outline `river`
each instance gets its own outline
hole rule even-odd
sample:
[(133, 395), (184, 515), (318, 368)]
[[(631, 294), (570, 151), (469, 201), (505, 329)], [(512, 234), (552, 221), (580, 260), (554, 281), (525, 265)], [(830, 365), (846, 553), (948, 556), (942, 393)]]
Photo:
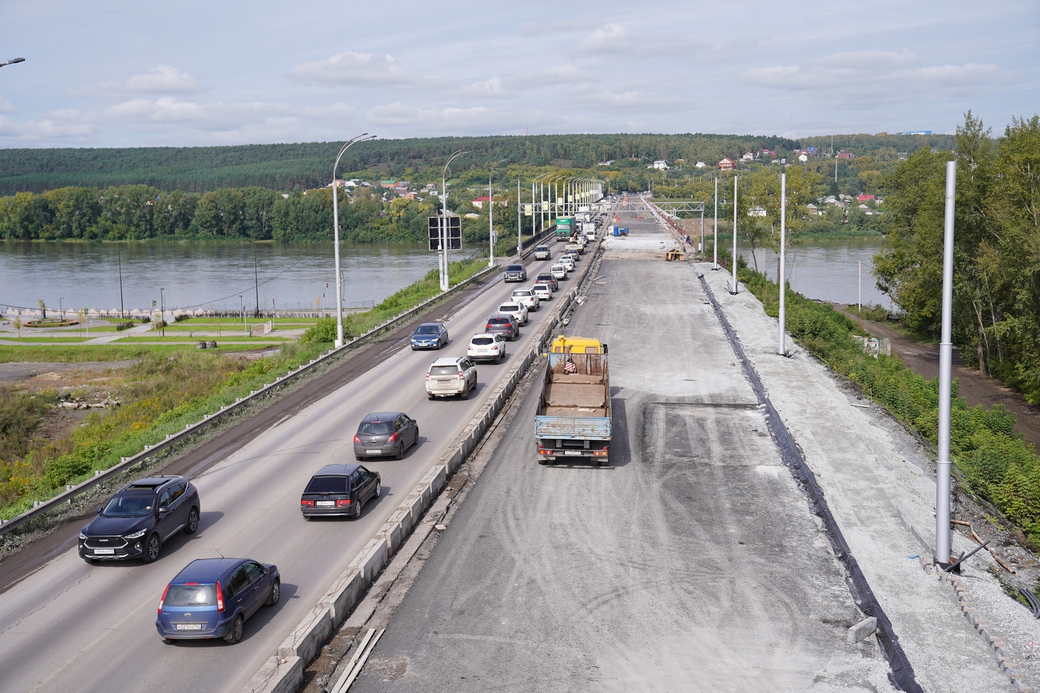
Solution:
[[(35, 308), (41, 298), (50, 309), (120, 309), (120, 270), (125, 309), (146, 310), (164, 300), (167, 309), (176, 308), (222, 311), (254, 310), (258, 288), (261, 310), (331, 310), (335, 304), (335, 276), (331, 247), (315, 245), (227, 244), (194, 242), (88, 243), (0, 243), (0, 310), (7, 306)], [(345, 308), (368, 308), (389, 295), (415, 281), (437, 266), (436, 256), (420, 247), (353, 246), (341, 248)]]
[[(878, 238), (824, 239), (813, 237), (788, 247), (786, 277), (792, 289), (810, 298), (845, 304), (856, 304), (861, 296), (863, 305), (879, 305), (891, 311), (899, 310), (889, 297), (878, 290), (873, 272), (873, 257), (882, 249), (882, 240)], [(759, 269), (773, 281), (777, 280), (777, 255), (771, 251), (758, 248), (755, 252)], [(755, 267), (749, 249), (737, 249), (750, 268)]]

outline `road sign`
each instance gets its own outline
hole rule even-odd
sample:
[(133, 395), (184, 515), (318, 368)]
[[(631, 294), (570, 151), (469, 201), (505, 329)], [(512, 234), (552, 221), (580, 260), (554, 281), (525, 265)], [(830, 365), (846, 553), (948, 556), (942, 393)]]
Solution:
[[(454, 250), (461, 249), (461, 217), (454, 215), (450, 215), (446, 217), (447, 225), (447, 241), (446, 245), (448, 249)], [(441, 234), (444, 217), (438, 216), (428, 217), (429, 251), (437, 251), (441, 250)]]
[(526, 203), (523, 205), (524, 209), (524, 215), (529, 217), (534, 215), (534, 209), (535, 205), (530, 203)]

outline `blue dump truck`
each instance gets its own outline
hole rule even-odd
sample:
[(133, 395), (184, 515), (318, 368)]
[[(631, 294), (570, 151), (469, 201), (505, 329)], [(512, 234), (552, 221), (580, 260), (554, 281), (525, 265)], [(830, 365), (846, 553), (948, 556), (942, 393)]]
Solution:
[(535, 419), (534, 430), (539, 464), (550, 464), (559, 462), (600, 465), (609, 464), (609, 448), (612, 432), (607, 345), (590, 338), (560, 336), (553, 340), (547, 358), (547, 364)]

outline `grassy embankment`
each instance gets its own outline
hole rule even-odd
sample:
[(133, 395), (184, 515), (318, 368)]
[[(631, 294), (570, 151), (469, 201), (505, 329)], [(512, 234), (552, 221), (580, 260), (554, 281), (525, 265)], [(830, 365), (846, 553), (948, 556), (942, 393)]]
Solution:
[[(1021, 530), (1032, 547), (1040, 546), (1040, 454), (1014, 431), (1015, 415), (1000, 406), (991, 408), (971, 407), (955, 395), (951, 418), (951, 457), (965, 489), (993, 505)], [(874, 358), (865, 354), (851, 337), (861, 333), (849, 319), (829, 306), (787, 290), (787, 330), (804, 347), (834, 371), (848, 378), (866, 395), (876, 401), (908, 428), (932, 444), (937, 445), (938, 401), (938, 383), (916, 374), (896, 358), (881, 356)], [(763, 275), (741, 266), (740, 279), (763, 304), (768, 315), (776, 317), (778, 309), (778, 286)]]
[[(46, 360), (79, 362), (124, 359), (139, 359), (122, 377), (122, 384), (113, 395), (123, 403), (117, 408), (95, 411), (70, 435), (59, 440), (39, 441), (32, 434), (40, 428), (55, 396), (7, 393), (0, 408), (0, 517), (9, 518), (31, 507), (33, 501), (46, 499), (62, 491), (66, 484), (74, 484), (110, 466), (213, 412), (327, 350), (335, 330), (333, 318), (319, 320), (300, 344), (284, 344), (276, 356), (252, 361), (222, 358), (220, 353), (181, 345), (46, 347), (0, 347), (0, 361)], [(420, 281), (394, 294), (368, 312), (350, 315), (344, 324), (349, 335), (359, 334), (439, 293), (436, 270)], [(484, 259), (451, 263), (449, 275), (453, 286), (486, 266)]]

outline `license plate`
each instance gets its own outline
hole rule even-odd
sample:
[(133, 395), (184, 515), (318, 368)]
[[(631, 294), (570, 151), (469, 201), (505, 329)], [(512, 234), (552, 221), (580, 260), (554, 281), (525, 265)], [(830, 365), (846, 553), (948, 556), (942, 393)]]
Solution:
[(378, 449), (368, 449), (367, 451), (366, 449), (366, 454), (381, 454), (382, 451)]
[(574, 456), (579, 456), (583, 454), (583, 452), (582, 451), (572, 450), (565, 450), (561, 452), (565, 455)]
[(195, 623), (180, 623), (176, 625), (176, 630), (181, 631), (199, 631), (203, 629), (203, 624)]
[(331, 507), (335, 506), (335, 502), (333, 501), (317, 501), (317, 506), (322, 507)]
[(97, 548), (92, 550), (94, 554), (103, 555), (114, 555), (116, 550), (109, 548)]

